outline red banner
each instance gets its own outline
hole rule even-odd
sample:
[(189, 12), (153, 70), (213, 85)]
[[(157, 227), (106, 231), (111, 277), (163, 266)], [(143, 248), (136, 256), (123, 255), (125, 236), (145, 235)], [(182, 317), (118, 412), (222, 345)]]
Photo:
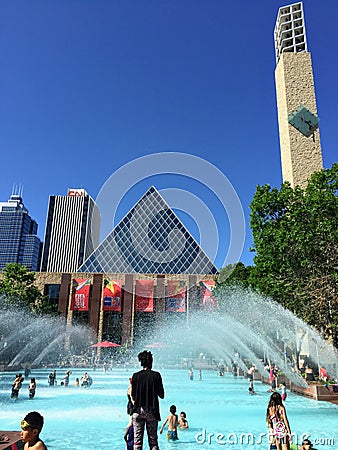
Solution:
[(186, 312), (186, 289), (185, 282), (173, 280), (168, 280), (168, 295), (166, 299), (166, 312)]
[(154, 312), (154, 302), (153, 298), (154, 290), (154, 280), (136, 280), (136, 311), (149, 312)]
[(89, 309), (90, 280), (86, 279), (73, 279), (73, 285), (71, 305), (71, 310), (88, 311)]
[(103, 302), (103, 311), (110, 311), (121, 312), (121, 301), (122, 293), (121, 295), (122, 280), (113, 281), (113, 280), (106, 279), (104, 283)]
[(212, 290), (215, 286), (215, 282), (207, 280), (205, 281), (200, 282), (200, 291), (201, 309), (217, 309), (218, 307), (216, 298), (212, 296)]

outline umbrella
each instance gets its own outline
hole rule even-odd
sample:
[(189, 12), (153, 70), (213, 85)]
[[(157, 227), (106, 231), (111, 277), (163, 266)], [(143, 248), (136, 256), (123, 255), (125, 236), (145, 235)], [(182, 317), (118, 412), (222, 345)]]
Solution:
[(150, 344), (145, 347), (149, 348), (163, 348), (167, 347), (167, 344), (160, 342), (157, 342)]
[(91, 347), (98, 347), (102, 348), (113, 347), (120, 347), (120, 344), (115, 343), (108, 341), (102, 341), (104, 342), (99, 342), (90, 346)]

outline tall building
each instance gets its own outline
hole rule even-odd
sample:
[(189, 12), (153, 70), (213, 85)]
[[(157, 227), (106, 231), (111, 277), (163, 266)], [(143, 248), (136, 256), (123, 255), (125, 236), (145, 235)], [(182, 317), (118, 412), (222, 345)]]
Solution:
[(314, 172), (322, 169), (322, 158), (314, 84), (311, 55), (308, 51), (303, 6), (301, 2), (279, 8), (274, 34), (276, 61), (276, 67), (275, 74), (278, 114), (279, 131), (281, 154), (283, 181), (289, 181), (292, 187), (298, 185), (302, 188), (306, 187), (308, 179)]
[(18, 263), (26, 266), (28, 270), (33, 271), (39, 270), (42, 243), (37, 235), (38, 225), (30, 216), (28, 211), (24, 206), (21, 194), (13, 194), (7, 202), (0, 202), (0, 270), (4, 269), (7, 263)]
[(217, 274), (218, 270), (156, 189), (152, 186), (129, 212), (84, 262), (78, 269), (78, 272), (101, 273), (134, 273), (157, 274)]
[(66, 196), (50, 196), (47, 218), (41, 267), (41, 271), (54, 272), (74, 272), (93, 251), (99, 243), (100, 221), (100, 214), (95, 202), (84, 189), (69, 189)]

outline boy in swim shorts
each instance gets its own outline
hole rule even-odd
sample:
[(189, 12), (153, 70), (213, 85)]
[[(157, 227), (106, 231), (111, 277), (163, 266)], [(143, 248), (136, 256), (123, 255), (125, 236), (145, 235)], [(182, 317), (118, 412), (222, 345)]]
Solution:
[(160, 434), (162, 434), (165, 425), (168, 423), (168, 430), (166, 436), (168, 440), (177, 440), (178, 438), (177, 431), (178, 421), (178, 417), (176, 413), (176, 406), (171, 404), (170, 409), (170, 414), (165, 420), (162, 425), (160, 430)]

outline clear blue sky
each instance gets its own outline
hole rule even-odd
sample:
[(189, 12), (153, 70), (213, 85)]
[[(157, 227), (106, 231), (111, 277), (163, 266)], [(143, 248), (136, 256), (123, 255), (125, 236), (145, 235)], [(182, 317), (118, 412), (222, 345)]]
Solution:
[[(65, 195), (68, 187), (83, 187), (95, 199), (103, 184), (118, 168), (142, 156), (160, 152), (179, 152), (198, 156), (216, 166), (228, 179), (240, 198), (247, 224), (246, 238), (241, 259), (245, 264), (251, 263), (253, 255), (248, 250), (251, 245), (251, 233), (249, 227), (249, 206), (257, 185), (268, 184), (279, 187), (282, 183), (274, 79), (275, 60), (273, 30), (279, 6), (291, 3), (273, 0), (238, 0), (234, 2), (222, 0), (35, 0), (29, 1), (5, 0), (1, 3), (0, 26), (0, 136), (1, 158), (0, 200), (5, 202), (11, 194), (13, 183), (22, 183), (24, 203), (39, 225), (39, 235), (43, 240), (49, 195)], [(338, 49), (337, 27), (338, 15), (338, 2), (330, 0), (304, 0), (308, 46), (313, 61), (324, 163), (327, 168), (337, 161)], [(171, 188), (194, 192), (212, 210), (214, 201), (203, 197), (202, 188), (185, 176), (159, 174), (135, 184), (130, 176), (130, 193), (124, 198), (117, 221), (153, 183), (158, 189)], [(229, 228), (216, 210), (213, 215), (225, 247)], [(190, 229), (198, 239), (199, 224), (181, 214)]]

